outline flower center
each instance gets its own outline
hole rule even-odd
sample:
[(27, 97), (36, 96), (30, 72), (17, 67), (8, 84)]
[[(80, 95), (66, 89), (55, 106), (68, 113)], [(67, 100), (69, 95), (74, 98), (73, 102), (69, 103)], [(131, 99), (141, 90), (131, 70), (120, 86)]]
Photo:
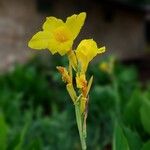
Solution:
[(71, 38), (71, 33), (68, 28), (64, 27), (61, 27), (57, 28), (54, 32), (54, 37), (56, 40), (57, 41), (61, 43), (63, 43), (67, 41)]

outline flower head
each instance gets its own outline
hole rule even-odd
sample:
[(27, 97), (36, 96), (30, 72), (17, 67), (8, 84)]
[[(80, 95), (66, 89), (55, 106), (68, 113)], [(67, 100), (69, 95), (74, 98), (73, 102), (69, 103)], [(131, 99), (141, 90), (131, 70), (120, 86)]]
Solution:
[(80, 64), (81, 68), (81, 72), (84, 72), (85, 73), (87, 69), (89, 62), (98, 54), (105, 52), (105, 47), (98, 48), (96, 42), (92, 39), (85, 39), (87, 40), (82, 40), (78, 46), (76, 52), (77, 59), (79, 64)]
[(81, 74), (83, 75), (78, 75), (76, 76), (76, 80), (77, 88), (81, 89), (87, 87), (87, 83), (85, 74)]
[(64, 22), (60, 19), (58, 19), (54, 17), (47, 17), (45, 22), (43, 25), (43, 31), (40, 31), (34, 35), (28, 44), (29, 47), (35, 49), (48, 49), (50, 50), (52, 54), (58, 53), (61, 55), (65, 55), (72, 47), (74, 39), (76, 38), (80, 31), (84, 23), (86, 16), (86, 12), (85, 14), (84, 12), (77, 15), (72, 15), (72, 16), (67, 18), (66, 22)]
[(61, 74), (62, 76), (62, 80), (67, 83), (71, 83), (71, 81), (72, 83), (71, 78), (66, 68), (64, 67), (58, 66), (56, 67)]

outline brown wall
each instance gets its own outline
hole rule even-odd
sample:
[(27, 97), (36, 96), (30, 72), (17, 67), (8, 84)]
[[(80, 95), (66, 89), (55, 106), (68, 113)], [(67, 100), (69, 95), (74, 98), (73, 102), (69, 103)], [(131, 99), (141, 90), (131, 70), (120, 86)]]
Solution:
[[(111, 13), (112, 17), (111, 21), (110, 21), (106, 19), (107, 11), (104, 7), (98, 6), (94, 4), (90, 4), (92, 5), (88, 6), (87, 19), (84, 27), (79, 39), (86, 38), (93, 38), (99, 43), (106, 46), (109, 53), (105, 55), (114, 54), (122, 58), (133, 58), (138, 57), (144, 54), (145, 54), (146, 43), (145, 40), (144, 18), (144, 14), (139, 13), (132, 11), (118, 9), (112, 9)], [(62, 16), (62, 15), (66, 16), (74, 13), (74, 12), (79, 9), (74, 9), (75, 5), (76, 4), (68, 3), (60, 0), (59, 4), (55, 2), (54, 9), (54, 14), (58, 16)]]
[(23, 62), (25, 61), (27, 56), (30, 55), (30, 51), (27, 47), (27, 42), (29, 38), (37, 28), (37, 23), (39, 26), (40, 15), (37, 14), (35, 6), (35, 1), (33, 0), (1, 0), (0, 3), (0, 68), (4, 69), (9, 67), (11, 64), (17, 62), (15, 61)]
[[(81, 39), (86, 38), (94, 38), (99, 44), (107, 46), (107, 52), (105, 55), (115, 54), (122, 58), (139, 57), (137, 56), (143, 55), (146, 46), (144, 34), (144, 24), (143, 20), (144, 16), (133, 12), (122, 10), (113, 10), (112, 20), (107, 22), (105, 9), (101, 7), (94, 4), (92, 4), (87, 8), (88, 16), (85, 25), (76, 43), (78, 43)], [(0, 68), (6, 67), (16, 60), (23, 61), (30, 55), (31, 51), (27, 46), (27, 42), (32, 35), (32, 34), (41, 29), (41, 25), (45, 20), (45, 15), (38, 12), (36, 8), (36, 4), (35, 0), (1, 0), (0, 3)], [(87, 9), (79, 8), (77, 3), (73, 3), (68, 1), (59, 0), (54, 2), (52, 8), (52, 12), (48, 15), (54, 15), (57, 17), (64, 18), (76, 12), (81, 12), (79, 11)]]

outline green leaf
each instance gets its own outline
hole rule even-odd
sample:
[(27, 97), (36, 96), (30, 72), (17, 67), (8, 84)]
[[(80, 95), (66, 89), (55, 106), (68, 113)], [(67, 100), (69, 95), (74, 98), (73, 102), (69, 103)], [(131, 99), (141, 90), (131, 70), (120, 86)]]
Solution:
[(150, 140), (144, 144), (141, 150), (150, 150)]
[(129, 150), (129, 147), (128, 142), (123, 132), (123, 129), (118, 125), (120, 124), (116, 123), (113, 137), (113, 150)]
[(6, 150), (7, 143), (7, 139), (8, 127), (5, 121), (4, 117), (2, 113), (0, 113), (0, 150)]
[(141, 150), (142, 144), (142, 142), (139, 136), (136, 132), (131, 131), (129, 128), (125, 128), (124, 131), (126, 138), (127, 138), (130, 149), (131, 150)]
[(92, 75), (88, 83), (87, 91), (86, 96), (87, 96), (90, 90), (93, 80), (93, 76)]
[(146, 99), (143, 101), (143, 103), (140, 110), (140, 115), (142, 124), (145, 131), (150, 134), (150, 101)]
[(125, 108), (124, 113), (124, 117), (126, 124), (130, 126), (136, 128), (134, 127), (141, 128), (142, 124), (141, 126), (141, 121), (139, 117), (140, 115), (140, 109), (142, 102), (143, 98), (142, 100), (142, 95), (140, 90), (138, 89), (136, 89), (133, 93), (127, 104), (127, 106)]
[(40, 138), (37, 139), (36, 137), (30, 144), (28, 148), (28, 150), (41, 150), (42, 149), (41, 140)]
[(15, 150), (22, 150), (23, 145), (25, 140), (25, 136), (29, 125), (29, 122), (27, 122), (23, 128), (22, 133), (21, 131), (20, 139), (18, 144), (15, 148)]

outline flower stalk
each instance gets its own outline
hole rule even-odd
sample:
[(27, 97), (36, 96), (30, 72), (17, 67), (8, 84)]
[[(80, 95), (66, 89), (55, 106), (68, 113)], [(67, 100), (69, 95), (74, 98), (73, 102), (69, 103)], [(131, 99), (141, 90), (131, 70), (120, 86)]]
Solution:
[(75, 108), (76, 120), (79, 133), (80, 139), (82, 150), (86, 150), (87, 146), (86, 145), (86, 133), (84, 133), (86, 130), (84, 124), (83, 126), (84, 120), (81, 113), (79, 104), (78, 101), (75, 105)]

